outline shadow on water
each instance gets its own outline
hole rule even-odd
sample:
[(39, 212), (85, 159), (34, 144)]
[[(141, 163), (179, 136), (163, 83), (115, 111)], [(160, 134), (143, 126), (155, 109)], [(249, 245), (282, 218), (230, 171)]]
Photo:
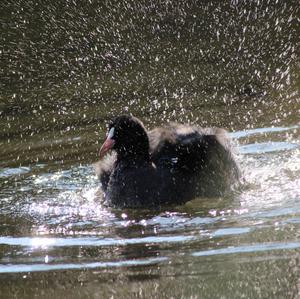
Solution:
[[(0, 23), (3, 42), (0, 46), (0, 127), (0, 276), (1, 298), (112, 298), (243, 298), (294, 298), (299, 296), (299, 269), (300, 179), (299, 78), (300, 10), (298, 1), (260, 1), (248, 3), (243, 1), (211, 2), (128, 1), (124, 2), (67, 1), (63, 3), (20, 1), (0, 3)], [(181, 206), (169, 206), (154, 210), (116, 210), (103, 205), (100, 186), (91, 166), (105, 132), (105, 124), (108, 119), (123, 112), (135, 113), (150, 128), (171, 120), (227, 128), (238, 150), (237, 158), (244, 173), (246, 183), (242, 190), (225, 198), (208, 199), (198, 198)]]

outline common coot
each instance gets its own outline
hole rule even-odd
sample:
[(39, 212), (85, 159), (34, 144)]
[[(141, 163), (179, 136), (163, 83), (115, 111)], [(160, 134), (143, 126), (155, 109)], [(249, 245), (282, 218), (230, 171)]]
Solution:
[[(222, 196), (233, 189), (239, 182), (240, 171), (233, 155), (231, 146), (225, 130), (217, 128), (202, 128), (195, 126), (171, 123), (147, 132), (142, 122), (134, 116), (123, 115), (114, 119), (109, 125), (107, 137), (99, 152), (100, 160), (96, 165), (96, 172), (100, 179), (106, 203), (111, 206), (132, 208), (141, 207), (156, 207), (166, 204), (176, 204), (183, 203), (196, 197), (215, 197)], [(111, 155), (106, 153), (112, 149)]]

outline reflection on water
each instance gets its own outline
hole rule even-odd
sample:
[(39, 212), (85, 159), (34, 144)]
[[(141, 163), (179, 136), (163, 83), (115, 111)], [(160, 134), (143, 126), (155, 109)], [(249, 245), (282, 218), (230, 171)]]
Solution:
[[(2, 41), (0, 48), (0, 256), (0, 298), (266, 298), (298, 298), (300, 294), (299, 268), (300, 178), (299, 69), (300, 41), (299, 27), (300, 9), (298, 1), (211, 1), (200, 3), (196, 1), (125, 1), (98, 2), (93, 1), (37, 2), (1, 1), (0, 22)], [(243, 188), (231, 196), (213, 199), (199, 198), (180, 206), (170, 206), (155, 210), (116, 210), (104, 206), (99, 184), (91, 166), (104, 135), (106, 120), (125, 111), (142, 118), (148, 129), (171, 120), (228, 128), (238, 151), (238, 158), (246, 180)]]

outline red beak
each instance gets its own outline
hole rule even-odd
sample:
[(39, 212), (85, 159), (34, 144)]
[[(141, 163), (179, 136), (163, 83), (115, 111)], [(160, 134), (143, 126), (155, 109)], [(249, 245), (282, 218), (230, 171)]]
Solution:
[(115, 143), (115, 141), (113, 139), (107, 138), (101, 147), (99, 153), (100, 159), (102, 159), (107, 152), (112, 148)]

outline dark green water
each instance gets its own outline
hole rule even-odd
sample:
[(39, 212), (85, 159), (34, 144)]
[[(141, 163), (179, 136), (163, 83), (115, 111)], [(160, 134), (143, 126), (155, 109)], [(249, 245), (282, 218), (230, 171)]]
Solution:
[[(236, 1), (140, 1), (114, 2), (78, 1), (1, 1), (0, 6), (0, 238), (0, 298), (300, 298), (300, 206), (300, 6), (298, 1)], [(101, 191), (91, 165), (97, 160), (97, 152), (104, 136), (106, 123), (111, 117), (126, 112), (135, 114), (150, 128), (172, 120), (228, 128), (237, 148), (239, 161), (247, 182), (242, 192), (230, 198), (196, 199), (182, 206), (164, 208), (158, 211), (140, 210), (117, 210), (104, 207), (101, 202)]]

